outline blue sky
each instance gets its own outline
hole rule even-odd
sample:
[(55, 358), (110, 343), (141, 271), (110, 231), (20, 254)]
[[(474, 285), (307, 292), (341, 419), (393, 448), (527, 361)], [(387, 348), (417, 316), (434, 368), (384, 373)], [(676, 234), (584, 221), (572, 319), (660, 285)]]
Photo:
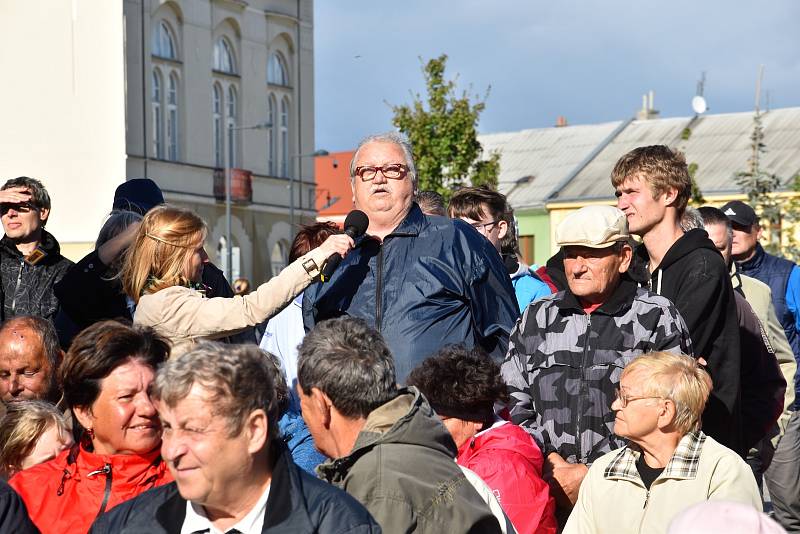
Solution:
[(690, 103), (702, 71), (706, 72), (705, 96), (712, 114), (752, 110), (759, 64), (765, 67), (762, 97), (769, 93), (770, 107), (800, 106), (800, 3), (796, 0), (675, 0), (671, 1), (571, 0), (542, 1), (500, 0), (405, 0), (401, 2), (354, 0), (316, 0), (314, 26), (316, 147), (333, 151), (351, 149), (364, 135), (392, 129), (390, 104), (409, 103), (412, 91), (424, 94), (420, 57), (427, 59), (447, 53), (449, 77), (458, 75), (459, 88), (481, 96), (491, 87), (479, 128), (481, 132), (510, 131), (554, 125), (557, 116), (564, 115), (571, 124), (594, 123), (628, 118), (641, 106), (641, 95), (654, 89), (656, 107), (664, 117), (691, 115)]

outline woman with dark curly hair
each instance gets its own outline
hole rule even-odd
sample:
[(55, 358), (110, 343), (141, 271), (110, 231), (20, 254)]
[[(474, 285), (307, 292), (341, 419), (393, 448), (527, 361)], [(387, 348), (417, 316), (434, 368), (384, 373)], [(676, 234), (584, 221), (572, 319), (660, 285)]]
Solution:
[(421, 363), (408, 377), (407, 384), (416, 386), (428, 400), (450, 433), (459, 450), (457, 460), (460, 465), (477, 473), (493, 491), (518, 533), (552, 534), (556, 532), (555, 505), (547, 484), (542, 478), (543, 455), (531, 436), (520, 427), (497, 417), (494, 411), (495, 403), (508, 401), (508, 395), (497, 364), (481, 348), (467, 349), (462, 345), (451, 345), (444, 348)]
[(87, 532), (96, 517), (120, 503), (149, 489), (173, 481), (160, 454), (161, 424), (148, 392), (156, 370), (169, 356), (169, 343), (149, 328), (133, 327), (114, 321), (103, 321), (90, 326), (75, 338), (62, 364), (60, 375), (65, 400), (82, 432), (82, 440), (53, 459), (20, 472), (10, 480), (10, 484), (23, 498), (33, 521), (42, 533)]

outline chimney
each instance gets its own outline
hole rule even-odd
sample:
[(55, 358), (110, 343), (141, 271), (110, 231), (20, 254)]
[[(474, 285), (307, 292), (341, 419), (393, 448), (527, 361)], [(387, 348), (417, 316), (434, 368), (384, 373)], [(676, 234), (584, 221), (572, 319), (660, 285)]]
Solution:
[(555, 127), (566, 127), (568, 124), (566, 117), (562, 116), (558, 116), (556, 122)]
[(647, 120), (659, 118), (659, 111), (654, 108), (654, 91), (650, 90), (648, 93), (642, 96), (642, 109), (637, 112), (637, 120)]

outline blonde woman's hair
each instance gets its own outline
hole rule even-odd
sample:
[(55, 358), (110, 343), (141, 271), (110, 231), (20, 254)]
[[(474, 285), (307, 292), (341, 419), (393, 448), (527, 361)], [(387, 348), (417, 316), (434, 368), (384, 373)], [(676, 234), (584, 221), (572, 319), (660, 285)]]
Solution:
[(707, 372), (703, 370), (694, 358), (682, 354), (678, 355), (667, 352), (653, 352), (636, 357), (623, 370), (621, 378), (637, 371), (644, 371), (645, 375), (640, 384), (641, 391), (640, 395), (657, 397), (670, 400), (675, 404), (676, 412), (674, 423), (677, 430), (683, 435), (700, 429), (702, 413), (712, 388), (712, 381)]
[(60, 435), (69, 435), (70, 431), (64, 415), (53, 405), (39, 400), (13, 402), (7, 405), (7, 411), (0, 421), (0, 470), (8, 477), (21, 470), (24, 460), (29, 456), (38, 440), (51, 426), (55, 425)]
[(143, 219), (134, 241), (127, 251), (122, 274), (123, 288), (126, 294), (138, 304), (140, 297), (146, 293), (154, 293), (162, 289), (178, 285), (188, 285), (190, 281), (185, 274), (185, 267), (188, 258), (199, 245), (206, 239), (207, 229), (205, 222), (191, 210), (168, 205), (161, 205), (150, 210)]

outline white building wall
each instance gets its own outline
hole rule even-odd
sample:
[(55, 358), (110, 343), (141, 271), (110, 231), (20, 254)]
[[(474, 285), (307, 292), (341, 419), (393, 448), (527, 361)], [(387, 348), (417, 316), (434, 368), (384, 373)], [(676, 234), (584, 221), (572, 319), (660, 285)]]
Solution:
[(112, 204), (114, 188), (125, 179), (125, 134), (123, 28), (122, 3), (106, 0), (0, 0), (0, 71), (3, 75), (0, 91), (3, 113), (0, 131), (0, 181), (24, 175), (41, 179), (52, 196), (52, 212), (46, 228), (60, 241), (64, 255), (77, 260), (90, 246)]

